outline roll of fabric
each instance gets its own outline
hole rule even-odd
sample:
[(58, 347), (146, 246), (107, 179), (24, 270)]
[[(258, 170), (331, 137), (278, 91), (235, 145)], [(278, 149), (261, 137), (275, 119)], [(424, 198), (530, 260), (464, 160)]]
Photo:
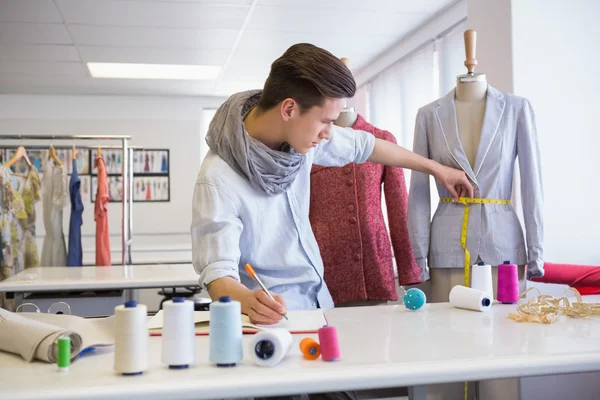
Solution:
[(14, 313), (0, 308), (0, 350), (19, 355), (29, 363), (35, 359), (46, 362), (55, 363), (58, 349), (57, 338), (69, 335), (71, 342), (71, 362), (85, 352), (94, 348), (112, 346), (115, 342), (114, 316), (103, 318), (94, 318), (88, 319), (73, 315), (40, 313), (34, 312)]
[(581, 292), (580, 288), (587, 292), (586, 294), (591, 294), (600, 293), (600, 266), (569, 264), (564, 264), (545, 262), (544, 267), (545, 273), (543, 277), (537, 278), (532, 278), (532, 281), (544, 283), (562, 284), (576, 288)]
[(19, 355), (28, 362), (30, 362), (36, 359), (56, 364), (57, 356), (57, 342), (58, 338), (66, 336), (70, 337), (71, 343), (71, 359), (75, 358), (80, 352), (82, 343), (82, 339), (80, 335), (74, 332), (53, 325), (38, 321), (33, 320), (5, 310), (0, 309), (0, 350)]

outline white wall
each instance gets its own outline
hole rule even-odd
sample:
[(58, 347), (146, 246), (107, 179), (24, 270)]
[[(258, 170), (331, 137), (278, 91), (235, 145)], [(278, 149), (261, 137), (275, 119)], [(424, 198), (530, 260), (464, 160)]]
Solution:
[[(191, 202), (194, 183), (201, 161), (200, 155), (204, 147), (203, 108), (215, 108), (224, 100), (220, 98), (81, 96), (59, 96), (1, 95), (0, 100), (0, 139), (3, 134), (127, 134), (132, 136), (131, 145), (170, 149), (170, 169), (171, 201), (166, 203), (134, 203), (133, 262), (191, 261), (191, 248), (189, 230), (191, 218)], [(93, 263), (95, 258), (95, 222), (93, 218), (93, 204), (85, 201), (82, 232), (84, 255), (84, 263)], [(121, 261), (121, 203), (109, 203), (109, 224), (113, 264)], [(38, 205), (37, 232), (40, 251), (44, 233), (41, 201)], [(54, 146), (77, 144), (96, 146), (98, 142), (55, 142)], [(70, 207), (66, 207), (63, 220), (64, 232), (68, 236), (68, 219)]]
[[(599, 108), (600, 79), (597, 74), (600, 57), (598, 50), (600, 46), (600, 2), (592, 0), (574, 0), (567, 2), (559, 0), (502, 0), (486, 1), (484, 7), (479, 0), (468, 0), (468, 27), (478, 29), (478, 55), (481, 71), (487, 73), (491, 84), (529, 99), (535, 111), (542, 159), (544, 194), (545, 261), (600, 265), (600, 231), (600, 205), (597, 200), (600, 190), (596, 182), (600, 164), (597, 154), (600, 143), (595, 114)], [(588, 399), (597, 398), (598, 373), (522, 378), (520, 382), (520, 399), (547, 400), (569, 398)], [(530, 285), (538, 287), (543, 294), (562, 296), (566, 287), (559, 285)], [(505, 398), (508, 391), (504, 388), (497, 391), (497, 398)]]
[(598, 154), (600, 143), (597, 114), (600, 109), (600, 77), (597, 72), (600, 65), (600, 23), (600, 2), (592, 0), (577, 0), (566, 2), (558, 0), (512, 1), (513, 27), (512, 33), (513, 47), (514, 87), (516, 93), (529, 98), (535, 110), (542, 154), (545, 200), (545, 230), (546, 234), (545, 257), (546, 261), (578, 263), (600, 265), (600, 201), (600, 187), (597, 182), (600, 165)]
[(468, 24), (467, 29), (473, 29), (477, 32), (476, 41), (476, 58), (479, 64), (474, 71), (484, 73), (493, 86), (501, 91), (512, 92), (513, 88), (513, 43), (511, 33), (512, 24), (511, 1), (501, 0), (484, 1), (476, 0), (468, 0)]
[(502, 1), (498, 0), (486, 2), (484, 7), (478, 0), (468, 0), (468, 28), (476, 29), (478, 34), (477, 57), (479, 61), (478, 71), (486, 73), (489, 82), (495, 87), (527, 98), (534, 108), (541, 151), (544, 194), (545, 261), (600, 265), (600, 234), (597, 228), (600, 224), (600, 205), (596, 200), (600, 192), (595, 180), (600, 163), (596, 155), (600, 140), (596, 127), (595, 113), (600, 105), (597, 94), (600, 90), (600, 79), (597, 74), (600, 57), (597, 50), (600, 46), (600, 27), (597, 20), (600, 13), (600, 3), (592, 0), (576, 0), (566, 3), (559, 0)]

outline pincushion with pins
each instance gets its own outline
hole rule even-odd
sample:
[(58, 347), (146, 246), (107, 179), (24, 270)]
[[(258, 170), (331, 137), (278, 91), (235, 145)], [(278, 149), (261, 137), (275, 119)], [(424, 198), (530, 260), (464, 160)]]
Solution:
[(405, 292), (403, 299), (405, 307), (412, 311), (417, 310), (421, 308), (426, 302), (426, 297), (425, 293), (421, 290), (417, 288), (411, 288)]

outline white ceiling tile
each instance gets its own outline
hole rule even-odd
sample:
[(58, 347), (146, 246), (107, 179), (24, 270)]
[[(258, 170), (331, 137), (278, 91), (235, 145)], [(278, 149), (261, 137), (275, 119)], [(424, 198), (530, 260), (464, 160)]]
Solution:
[[(267, 31), (245, 31), (230, 66), (234, 71), (241, 66), (259, 64), (263, 69), (265, 64), (269, 65), (279, 57), (291, 46), (297, 43), (310, 43), (329, 51), (337, 57), (346, 57), (350, 59), (352, 68), (359, 68), (375, 55), (391, 45), (397, 40), (395, 36), (373, 35), (364, 35), (357, 32), (350, 34), (340, 34), (298, 33), (284, 32), (273, 36)], [(229, 72), (229, 67), (226, 72)]]
[(253, 0), (142, 0), (148, 2), (157, 2), (180, 3), (197, 3), (207, 4), (230, 5), (250, 5)]
[(14, 61), (0, 61), (0, 75), (7, 77), (10, 75), (57, 75), (80, 76), (84, 76), (88, 75), (86, 68), (82, 63), (72, 62), (28, 62), (24, 61), (20, 62)]
[(288, 8), (264, 7), (257, 6), (247, 27), (249, 29), (282, 32), (329, 33), (333, 32), (349, 34), (358, 33), (369, 35), (394, 35), (398, 36), (398, 32), (403, 32), (417, 26), (429, 16), (425, 13), (410, 13), (388, 12), (384, 10), (371, 11), (337, 10), (324, 9), (317, 12), (313, 9), (300, 8), (296, 9)]
[[(188, 95), (229, 95), (235, 92), (262, 87), (269, 72), (271, 63), (295, 43), (308, 42), (329, 50), (337, 57), (349, 57), (352, 70), (360, 68), (453, 0), (260, 0), (220, 81), (171, 81), (96, 79), (90, 77), (84, 62), (121, 62), (224, 65), (254, 0), (0, 0), (0, 93), (34, 93)], [(62, 22), (62, 15), (68, 24), (69, 32)]]
[(17, 23), (12, 23), (0, 22), (0, 43), (17, 43), (40, 44), (72, 44), (69, 34), (66, 28), (63, 24), (51, 24)]
[(79, 57), (75, 46), (69, 45), (4, 45), (0, 44), (0, 61), (79, 61)]
[[(10, 76), (0, 76), (0, 86), (6, 88), (15, 88), (20, 87), (24, 89), (38, 90), (41, 88), (48, 88), (55, 92), (59, 92), (66, 93), (71, 92), (74, 88), (91, 87), (91, 78), (55, 75), (34, 76), (28, 75), (14, 75)], [(29, 91), (29, 92), (23, 90), (23, 92), (30, 93), (37, 93)], [(6, 93), (8, 91), (2, 90)]]
[(89, 46), (78, 46), (83, 62), (104, 62), (137, 63), (172, 64), (191, 64), (218, 65), (222, 66), (225, 62), (229, 54), (229, 50), (209, 50), (199, 49), (195, 50), (181, 49), (154, 48), (111, 47)]
[(258, 6), (267, 6), (284, 7), (290, 9), (296, 8), (323, 9), (327, 9), (345, 11), (366, 11), (364, 10), (391, 12), (402, 12), (409, 13), (413, 12), (422, 13), (433, 13), (453, 2), (455, 0), (421, 0), (417, 1), (407, 0), (328, 0), (305, 0), (292, 2), (289, 0), (258, 0)]
[(107, 27), (80, 25), (70, 25), (71, 33), (76, 44), (81, 46), (90, 45), (112, 47), (147, 47), (181, 49), (229, 49), (234, 45), (238, 30), (207, 30), (155, 28), (113, 27)]
[(240, 29), (249, 10), (248, 6), (214, 5), (208, 4), (169, 2), (159, 2), (112, 0), (55, 0), (68, 24), (86, 24), (90, 25), (163, 27), (178, 28), (233, 29)]
[(31, 22), (54, 23), (62, 23), (61, 17), (52, 0), (2, 0), (0, 3), (0, 22)]
[(108, 94), (146, 94), (169, 95), (213, 95), (216, 85), (216, 81), (196, 81), (150, 80), (92, 79), (91, 85), (97, 93)]

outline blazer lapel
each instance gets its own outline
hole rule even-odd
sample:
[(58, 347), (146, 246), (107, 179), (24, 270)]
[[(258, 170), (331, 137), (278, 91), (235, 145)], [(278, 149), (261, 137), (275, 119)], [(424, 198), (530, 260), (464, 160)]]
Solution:
[(484, 161), (491, 147), (491, 145), (497, 133), (499, 126), (506, 104), (503, 93), (489, 85), (488, 84), (485, 112), (478, 148), (475, 159), (475, 164), (474, 168), (475, 172), (475, 176), (478, 176)]
[(475, 174), (467, 158), (459, 138), (458, 127), (454, 97), (455, 97), (455, 89), (438, 101), (438, 106), (436, 110), (436, 116), (446, 143), (448, 149), (456, 162), (473, 182), (476, 183)]

